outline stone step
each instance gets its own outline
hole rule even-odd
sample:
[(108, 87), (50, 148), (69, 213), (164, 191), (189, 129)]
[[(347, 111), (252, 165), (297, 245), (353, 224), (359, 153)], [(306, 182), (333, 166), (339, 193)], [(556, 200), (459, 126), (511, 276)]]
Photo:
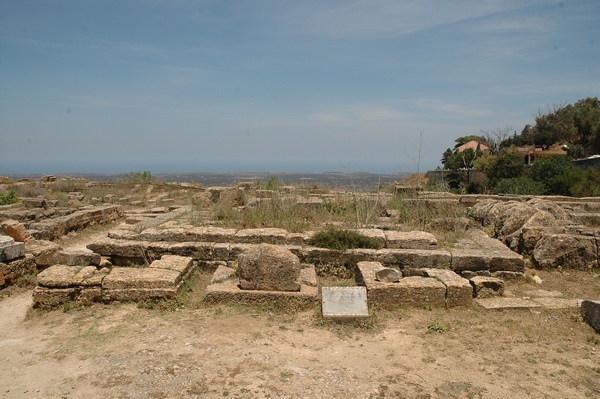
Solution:
[(67, 301), (73, 301), (85, 304), (101, 301), (137, 301), (174, 298), (178, 295), (184, 283), (195, 271), (196, 265), (192, 258), (172, 255), (165, 255), (160, 259), (153, 262), (150, 266), (141, 268), (125, 267), (118, 267), (98, 269), (92, 266), (76, 266), (58, 265), (52, 266), (38, 274), (37, 286), (33, 292), (34, 306), (56, 306)]

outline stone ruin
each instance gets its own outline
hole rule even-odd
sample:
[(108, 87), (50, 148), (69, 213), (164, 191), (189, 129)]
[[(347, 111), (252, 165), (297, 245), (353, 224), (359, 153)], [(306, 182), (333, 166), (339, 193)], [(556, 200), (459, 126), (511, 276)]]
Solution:
[[(38, 285), (34, 291), (34, 304), (41, 306), (54, 306), (69, 300), (86, 304), (95, 302), (152, 300), (177, 297), (186, 281), (197, 270), (214, 271), (213, 278), (205, 293), (206, 302), (314, 304), (319, 302), (320, 289), (315, 267), (332, 263), (356, 265), (356, 282), (366, 290), (370, 304), (388, 309), (416, 306), (451, 308), (472, 306), (473, 301), (502, 295), (505, 279), (524, 278), (526, 256), (531, 256), (537, 267), (570, 267), (585, 268), (598, 265), (598, 230), (577, 224), (574, 220), (592, 216), (571, 211), (563, 204), (533, 199), (526, 201), (510, 198), (476, 199), (469, 195), (465, 202), (472, 201), (472, 216), (488, 230), (492, 229), (496, 239), (477, 229), (469, 229), (463, 238), (451, 248), (441, 248), (432, 234), (420, 231), (404, 232), (382, 229), (358, 229), (361, 233), (376, 239), (383, 245), (382, 250), (356, 249), (341, 251), (312, 247), (307, 243), (313, 233), (292, 233), (276, 228), (252, 229), (233, 229), (208, 226), (196, 227), (166, 221), (189, 210), (179, 206), (157, 207), (141, 212), (124, 212), (121, 205), (103, 205), (83, 208), (60, 216), (52, 211), (52, 204), (44, 201), (28, 201), (28, 209), (0, 209), (0, 219), (6, 232), (25, 242), (7, 241), (0, 243), (0, 276), (8, 285), (24, 274), (39, 271)], [(96, 223), (107, 223), (125, 218), (125, 223), (109, 232), (107, 237), (89, 244), (87, 252), (65, 252), (51, 240)], [(562, 242), (568, 256), (559, 251), (546, 249), (551, 242)], [(205, 191), (212, 197), (230, 191), (222, 189)], [(575, 258), (566, 249), (577, 248)], [(456, 201), (450, 195), (439, 201)], [(259, 195), (268, 198), (269, 192)], [(469, 225), (461, 220), (461, 226)]]

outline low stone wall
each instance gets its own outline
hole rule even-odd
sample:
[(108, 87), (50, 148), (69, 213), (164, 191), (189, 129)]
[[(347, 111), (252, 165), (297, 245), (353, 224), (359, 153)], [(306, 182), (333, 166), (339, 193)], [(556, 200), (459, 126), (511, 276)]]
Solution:
[(6, 236), (0, 236), (0, 289), (6, 285), (12, 285), (21, 277), (28, 274), (32, 275), (36, 273), (36, 265), (33, 255), (26, 254), (24, 242), (15, 242), (13, 238)]
[(150, 266), (142, 268), (128, 268), (118, 267), (98, 269), (94, 266), (76, 266), (58, 265), (52, 266), (40, 273), (37, 278), (37, 286), (33, 292), (34, 307), (53, 307), (69, 301), (86, 305), (96, 302), (125, 301), (138, 301), (173, 298), (180, 292), (186, 279), (192, 275), (197, 267), (192, 258), (169, 255), (165, 255), (159, 260), (154, 261)]
[(83, 229), (91, 225), (109, 223), (123, 217), (123, 210), (121, 205), (105, 205), (103, 206), (92, 206), (86, 207), (67, 215), (28, 224), (29, 233), (36, 239), (43, 240), (53, 240), (67, 234), (69, 232)]
[[(513, 277), (524, 274), (525, 266), (522, 256), (511, 251), (500, 243), (481, 232), (474, 232), (471, 240), (467, 240), (471, 247), (466, 246), (447, 249), (401, 249), (385, 248), (380, 250), (362, 249), (354, 249), (343, 251), (297, 245), (282, 245), (296, 255), (304, 263), (319, 265), (335, 263), (342, 264), (351, 264), (363, 261), (375, 261), (387, 266), (401, 269), (410, 268), (448, 268), (457, 272), (472, 275), (497, 275), (505, 278), (514, 272)], [(245, 250), (260, 244), (238, 243), (146, 241), (120, 240), (107, 238), (88, 245), (88, 249), (101, 255), (110, 258), (113, 264), (124, 265), (137, 262), (142, 263), (147, 259), (155, 259), (167, 254), (191, 257), (198, 262), (200, 267), (213, 270), (219, 262), (237, 261), (238, 255)], [(261, 242), (263, 236), (258, 236), (249, 241)], [(416, 244), (421, 247), (423, 242), (417, 239)]]

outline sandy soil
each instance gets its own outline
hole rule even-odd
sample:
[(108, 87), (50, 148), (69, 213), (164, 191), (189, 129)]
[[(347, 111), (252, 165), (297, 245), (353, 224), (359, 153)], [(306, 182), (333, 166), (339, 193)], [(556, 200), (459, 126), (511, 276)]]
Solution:
[[(573, 398), (600, 397), (600, 336), (582, 321), (577, 310), (535, 310), (487, 311), (482, 309), (442, 310), (409, 309), (392, 312), (375, 311), (370, 323), (338, 324), (322, 321), (316, 308), (294, 314), (268, 311), (250, 307), (206, 306), (199, 301), (206, 276), (200, 274), (194, 290), (185, 297), (178, 308), (169, 304), (148, 309), (132, 304), (97, 305), (84, 309), (31, 310), (31, 290), (16, 289), (0, 301), (0, 397), (11, 398), (391, 398)], [(597, 278), (589, 273), (542, 273), (545, 289), (563, 288), (588, 295), (597, 291)], [(539, 288), (520, 283), (510, 287), (517, 293)], [(583, 289), (573, 288), (581, 282)]]

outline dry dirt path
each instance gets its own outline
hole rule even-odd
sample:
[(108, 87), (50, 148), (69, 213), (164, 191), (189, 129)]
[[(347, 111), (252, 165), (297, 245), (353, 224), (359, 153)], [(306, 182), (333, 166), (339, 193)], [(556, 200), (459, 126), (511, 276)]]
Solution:
[(378, 314), (374, 327), (322, 323), (316, 309), (292, 315), (270, 313), (256, 309), (225, 306), (171, 309), (142, 309), (133, 304), (97, 305), (89, 308), (64, 311), (39, 312), (30, 310), (30, 292), (26, 291), (0, 300), (0, 397), (7, 398), (373, 398), (387, 397), (408, 398), (575, 398), (598, 397), (600, 390), (600, 364), (596, 349), (600, 339), (570, 311), (536, 311), (483, 312), (479, 310), (429, 310), (418, 309)]

